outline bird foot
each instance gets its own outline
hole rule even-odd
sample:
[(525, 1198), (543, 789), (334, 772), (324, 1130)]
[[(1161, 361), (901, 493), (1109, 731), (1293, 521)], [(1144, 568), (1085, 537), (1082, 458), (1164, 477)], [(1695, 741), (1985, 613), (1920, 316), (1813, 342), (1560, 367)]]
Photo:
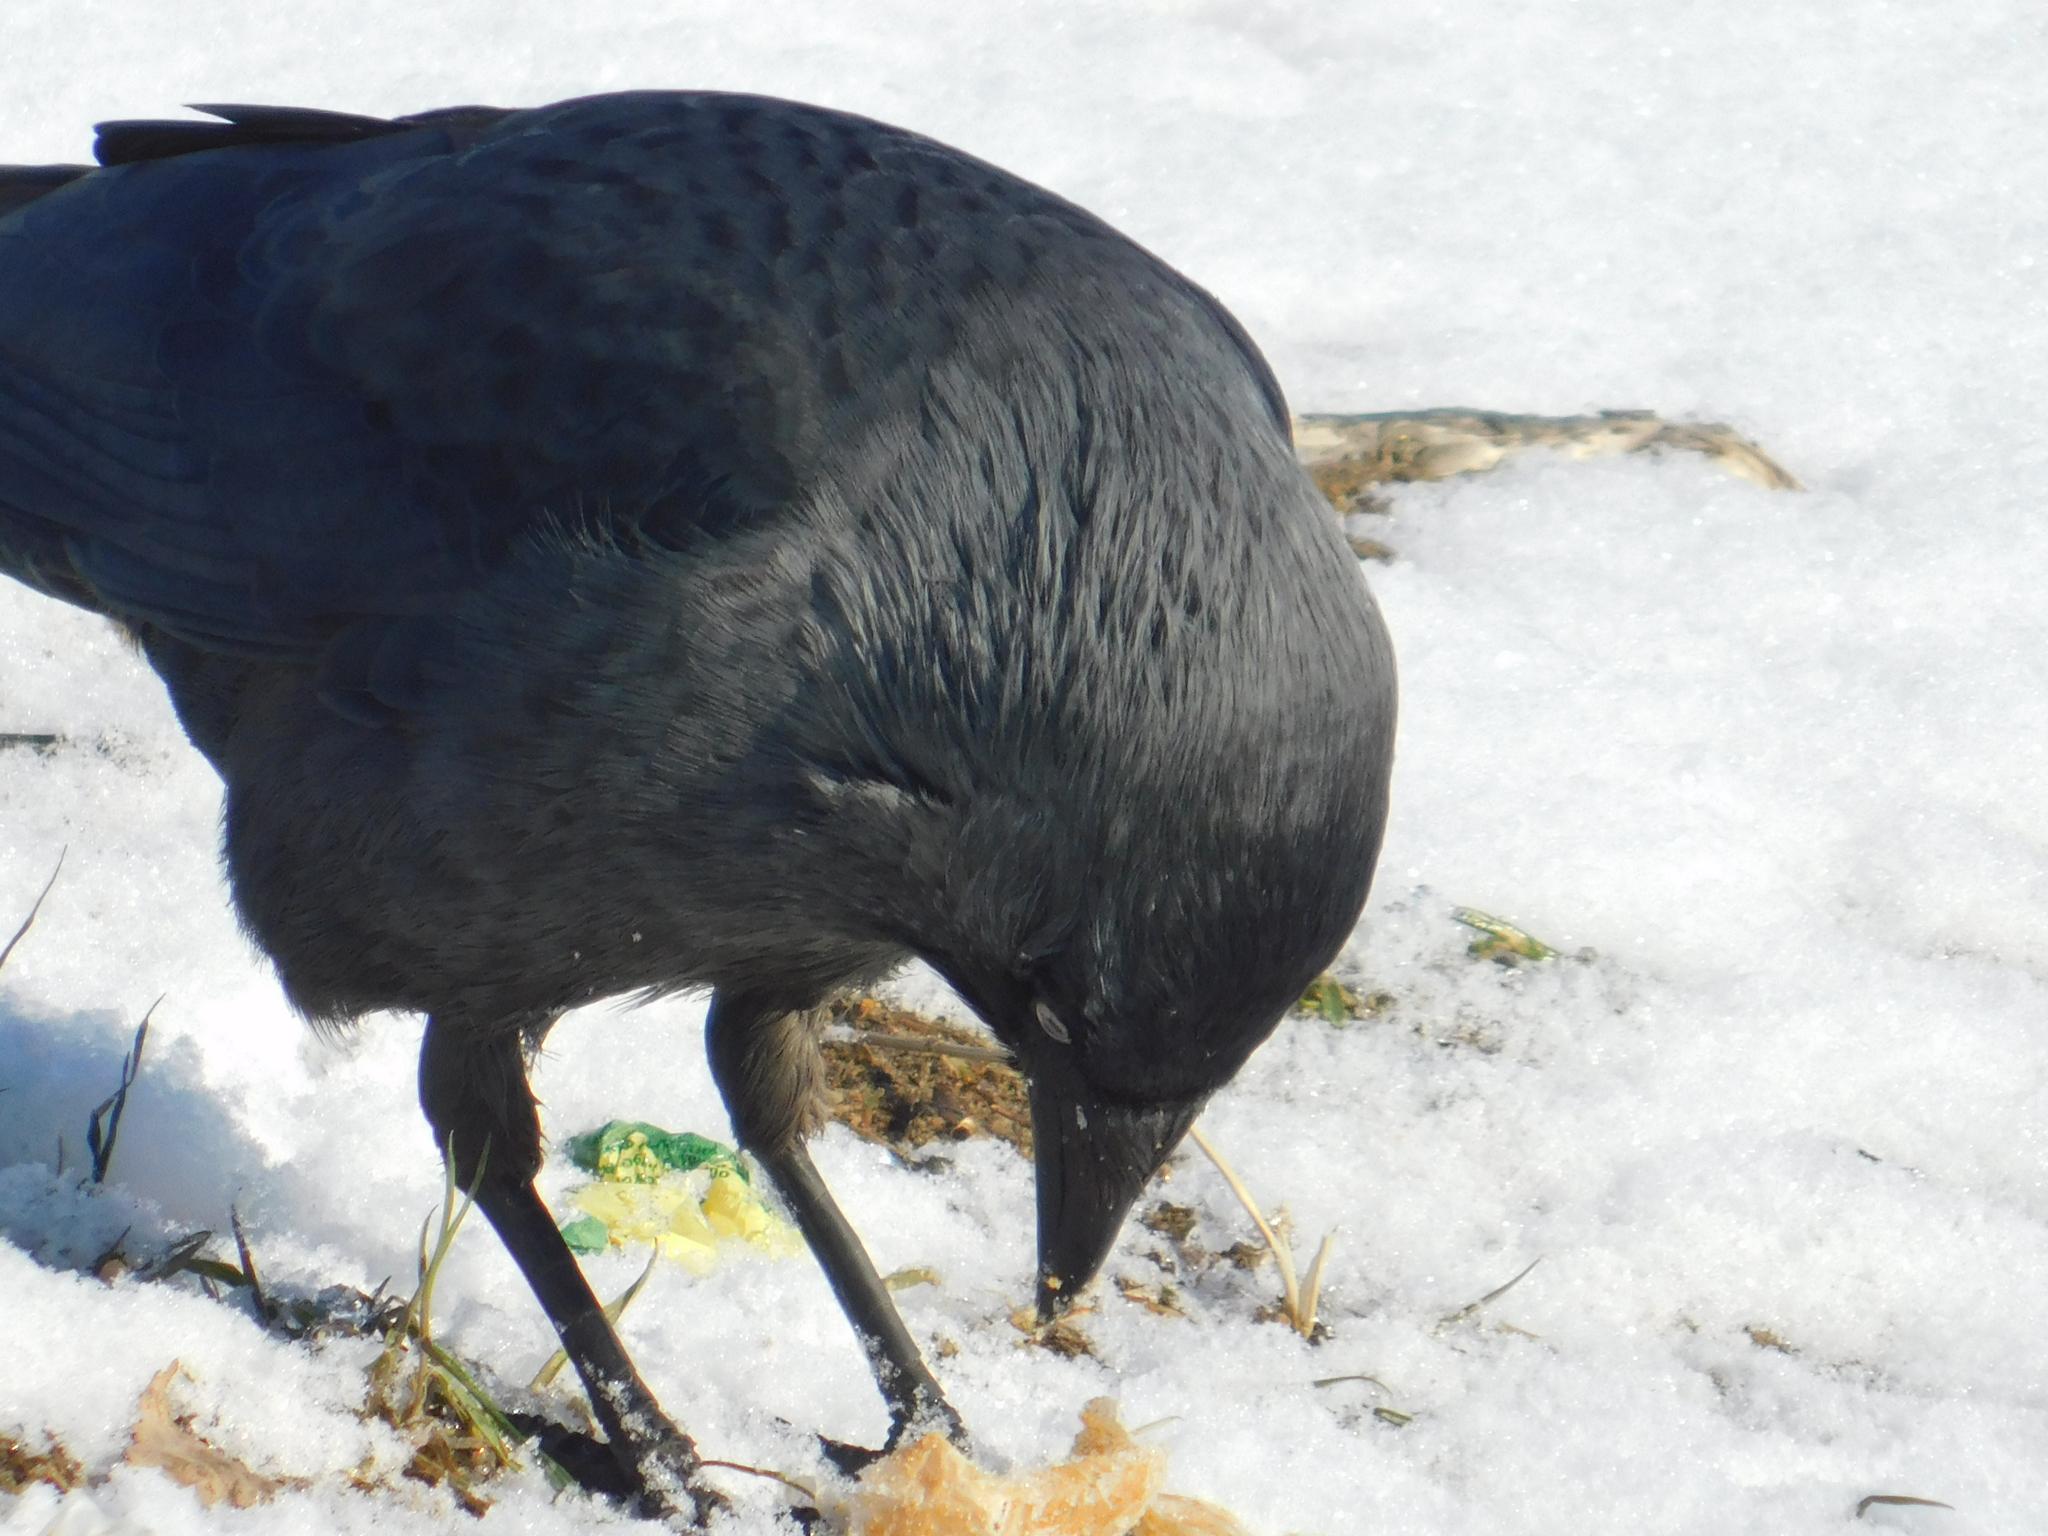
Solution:
[(971, 1454), (974, 1450), (972, 1439), (959, 1415), (943, 1397), (933, 1399), (920, 1395), (916, 1403), (906, 1410), (892, 1413), (891, 1430), (883, 1448), (874, 1449), (818, 1435), (817, 1442), (824, 1457), (846, 1477), (857, 1477), (869, 1467), (931, 1431), (937, 1431), (960, 1449)]
[(843, 1476), (856, 1478), (869, 1467), (889, 1454), (889, 1448), (875, 1449), (836, 1440), (820, 1435), (817, 1440), (821, 1453)]

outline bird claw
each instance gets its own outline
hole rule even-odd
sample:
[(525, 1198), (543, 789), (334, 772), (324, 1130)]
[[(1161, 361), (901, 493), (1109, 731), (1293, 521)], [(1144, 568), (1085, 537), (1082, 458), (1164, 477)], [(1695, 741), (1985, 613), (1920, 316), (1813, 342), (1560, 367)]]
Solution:
[(879, 1450), (837, 1440), (821, 1435), (816, 1438), (823, 1457), (844, 1476), (854, 1478), (890, 1453), (894, 1445)]
[(937, 1431), (961, 1450), (972, 1453), (972, 1439), (958, 1413), (942, 1397), (934, 1400), (921, 1395), (910, 1411), (892, 1413), (891, 1430), (882, 1449), (874, 1449), (820, 1435), (816, 1437), (821, 1453), (843, 1476), (857, 1477), (869, 1467), (913, 1442), (927, 1432)]
[(626, 1503), (630, 1512), (641, 1518), (681, 1517), (690, 1529), (702, 1528), (712, 1513), (727, 1508), (727, 1499), (698, 1480), (702, 1462), (688, 1438), (671, 1432), (633, 1454), (633, 1448), (627, 1448), (617, 1455), (622, 1466), (631, 1458), (637, 1487)]

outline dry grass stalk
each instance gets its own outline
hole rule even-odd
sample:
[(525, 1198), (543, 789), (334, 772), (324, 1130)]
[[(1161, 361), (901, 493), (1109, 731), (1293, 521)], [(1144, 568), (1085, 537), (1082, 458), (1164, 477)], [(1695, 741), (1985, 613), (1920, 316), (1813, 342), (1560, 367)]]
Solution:
[[(640, 1293), (651, 1277), (660, 1249), (657, 1243), (651, 1251), (646, 1265), (639, 1276), (617, 1297), (602, 1308), (606, 1319), (615, 1326), (632, 1302)], [(567, 1350), (557, 1350), (547, 1361), (529, 1384), (529, 1390), (537, 1393), (547, 1389), (568, 1363)]]
[[(432, 1299), (438, 1273), (472, 1205), (482, 1172), (458, 1201), (451, 1146), (444, 1168), (444, 1197), (439, 1210), (439, 1226), (430, 1250), (428, 1236), (436, 1221), (432, 1212), (421, 1227), (418, 1288), (387, 1335), (384, 1350), (371, 1366), (364, 1416), (379, 1418), (406, 1436), (415, 1449), (405, 1475), (433, 1485), (447, 1485), (464, 1510), (480, 1517), (492, 1502), (477, 1490), (478, 1482), (520, 1465), (514, 1449), (526, 1438), (463, 1363), (432, 1337)], [(541, 1462), (556, 1486), (567, 1486), (567, 1474), (542, 1455)]]
[[(121, 1079), (116, 1092), (103, 1101), (90, 1115), (87, 1134), (88, 1149), (92, 1164), (92, 1182), (103, 1185), (110, 1169), (120, 1122), (125, 1110), (128, 1095), (139, 1074), (139, 1067), (154, 1009), (164, 1000), (161, 995), (145, 1013), (133, 1038), (131, 1049), (123, 1059)], [(4, 963), (4, 954), (0, 954), (0, 963)]]
[[(1390, 1397), (1394, 1393), (1379, 1377), (1368, 1374), (1353, 1373), (1317, 1379), (1310, 1384), (1319, 1389), (1354, 1382), (1368, 1384)], [(1412, 1422), (1414, 1415), (1386, 1404), (1379, 1404), (1370, 1409), (1372, 1416), (1382, 1422), (1398, 1428)]]
[(1558, 449), (1577, 459), (1674, 450), (1699, 453), (1728, 472), (1769, 489), (1801, 490), (1798, 480), (1751, 441), (1722, 423), (1668, 423), (1649, 410), (1607, 411), (1591, 416), (1549, 417), (1451, 409), (1344, 416), (1314, 415), (1295, 418), (1296, 454), (1339, 512), (1377, 510), (1370, 488), (1385, 482), (1430, 480), (1491, 469), (1505, 459), (1539, 446)]
[(1316, 1316), (1321, 1280), (1334, 1240), (1334, 1231), (1323, 1238), (1305, 1279), (1298, 1278), (1294, 1258), (1287, 1238), (1266, 1219), (1237, 1173), (1199, 1130), (1191, 1127), (1189, 1136), (1218, 1170), (1254, 1222), (1279, 1268), (1284, 1292), (1278, 1315), (1303, 1337), (1312, 1341), (1318, 1337)]
[(815, 1488), (801, 1480), (772, 1469), (757, 1467), (749, 1464), (713, 1458), (703, 1458), (699, 1464), (706, 1468), (716, 1468), (740, 1472), (781, 1484), (804, 1496), (813, 1507), (818, 1503), (818, 1494)]
[(16, 948), (32, 927), (45, 900), (54, 886), (61, 871), (65, 855), (68, 851), (68, 846), (61, 850), (52, 873), (24, 919), (4, 947), (0, 949), (0, 969), (4, 966)]
[(1915, 1496), (1891, 1494), (1871, 1494), (1860, 1500), (1855, 1509), (1855, 1517), (1862, 1518), (1871, 1506), (1914, 1506), (1953, 1509), (1953, 1506), (1942, 1501)]
[(851, 1029), (844, 1038), (854, 1042), (886, 1050), (901, 1050), (946, 1056), (969, 1061), (1014, 1064), (1010, 1053), (1003, 1049), (957, 1043), (939, 1038), (922, 1038), (869, 1030)]
[(1178, 1289), (1166, 1281), (1151, 1286), (1131, 1276), (1119, 1276), (1115, 1283), (1119, 1294), (1125, 1299), (1138, 1304), (1154, 1315), (1185, 1318), (1188, 1314), (1181, 1303)]
[(1445, 1329), (1475, 1315), (1484, 1307), (1510, 1292), (1543, 1261), (1540, 1254), (1508, 1281), (1460, 1309), (1441, 1318), (1435, 1331), (1440, 1333)]

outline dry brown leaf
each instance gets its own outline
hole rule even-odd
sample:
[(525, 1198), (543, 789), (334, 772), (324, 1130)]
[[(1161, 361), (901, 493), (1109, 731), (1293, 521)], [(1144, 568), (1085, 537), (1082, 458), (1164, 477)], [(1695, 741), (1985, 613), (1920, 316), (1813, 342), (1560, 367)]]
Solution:
[(1117, 1278), (1115, 1283), (1120, 1296), (1141, 1305), (1154, 1315), (1181, 1317), (1187, 1316), (1175, 1287), (1168, 1282), (1150, 1288), (1137, 1279), (1128, 1276)]
[(248, 1508), (267, 1500), (284, 1484), (256, 1473), (243, 1462), (212, 1447), (190, 1428), (190, 1415), (178, 1415), (170, 1401), (170, 1385), (181, 1372), (181, 1363), (175, 1360), (153, 1377), (139, 1399), (138, 1415), (124, 1459), (131, 1464), (161, 1468), (175, 1483), (192, 1489), (202, 1504), (209, 1507), (225, 1501), (238, 1508)]
[(46, 1434), (47, 1449), (33, 1452), (24, 1443), (0, 1434), (0, 1493), (19, 1494), (35, 1482), (46, 1482), (67, 1493), (83, 1485), (85, 1477), (81, 1463), (62, 1445)]
[(850, 1536), (1248, 1536), (1243, 1527), (1226, 1511), (1204, 1501), (1160, 1493), (1167, 1459), (1164, 1450), (1137, 1445), (1119, 1421), (1115, 1400), (1097, 1397), (1084, 1406), (1071, 1460), (1055, 1466), (1003, 1476), (982, 1471), (935, 1433), (877, 1463), (864, 1474), (849, 1505)]
[(1182, 1243), (1189, 1238), (1199, 1218), (1194, 1207), (1160, 1200), (1140, 1217), (1141, 1226)]
[(1034, 1346), (1045, 1349), (1063, 1358), (1094, 1357), (1096, 1349), (1091, 1338), (1080, 1328), (1074, 1318), (1093, 1310), (1092, 1305), (1084, 1303), (1073, 1307), (1069, 1312), (1048, 1322), (1040, 1320), (1035, 1307), (1028, 1304), (1013, 1310), (1009, 1316), (1010, 1324), (1024, 1335), (1019, 1346)]

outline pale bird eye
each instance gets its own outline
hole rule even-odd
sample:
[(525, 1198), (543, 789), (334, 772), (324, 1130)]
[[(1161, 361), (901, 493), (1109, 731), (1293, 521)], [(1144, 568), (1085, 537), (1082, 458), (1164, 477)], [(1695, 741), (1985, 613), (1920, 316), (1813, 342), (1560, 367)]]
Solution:
[(1069, 1031), (1065, 1025), (1045, 1002), (1040, 1001), (1035, 1004), (1035, 1013), (1039, 1025), (1048, 1036), (1062, 1044), (1069, 1044), (1071, 1039)]

